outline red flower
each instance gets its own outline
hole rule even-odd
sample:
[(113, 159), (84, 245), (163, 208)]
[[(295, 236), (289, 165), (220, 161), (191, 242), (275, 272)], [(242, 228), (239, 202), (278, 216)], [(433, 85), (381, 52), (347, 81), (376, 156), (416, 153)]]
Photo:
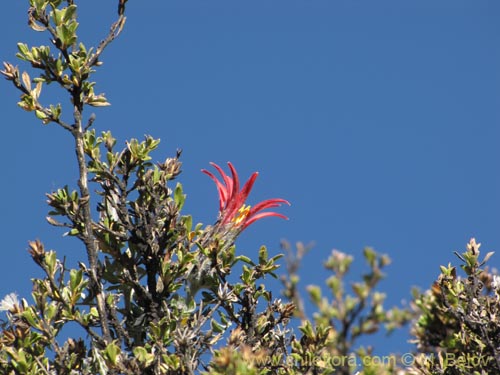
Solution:
[(282, 204), (290, 205), (289, 202), (283, 199), (271, 199), (265, 200), (253, 206), (245, 205), (246, 200), (258, 175), (258, 172), (254, 172), (245, 184), (241, 190), (238, 175), (232, 164), (228, 162), (232, 177), (228, 176), (216, 163), (210, 163), (219, 173), (222, 177), (222, 181), (205, 169), (201, 171), (208, 175), (215, 183), (217, 187), (219, 195), (219, 206), (220, 220), (221, 224), (227, 224), (232, 223), (236, 226), (244, 229), (256, 221), (265, 217), (276, 216), (288, 220), (287, 216), (274, 212), (261, 212), (269, 208), (278, 207)]

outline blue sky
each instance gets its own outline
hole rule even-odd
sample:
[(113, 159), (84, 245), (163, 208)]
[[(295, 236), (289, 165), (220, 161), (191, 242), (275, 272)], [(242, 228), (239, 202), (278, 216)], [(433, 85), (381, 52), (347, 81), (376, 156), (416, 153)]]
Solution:
[[(273, 197), (287, 198), (293, 205), (280, 211), (291, 218), (287, 222), (273, 217), (254, 224), (240, 237), (238, 252), (255, 255), (261, 243), (268, 245), (271, 253), (278, 253), (280, 240), (315, 242), (314, 248), (305, 261), (302, 273), (304, 284), (321, 284), (328, 274), (320, 269), (333, 248), (352, 254), (360, 263), (363, 246), (371, 246), (394, 259), (382, 287), (388, 294), (388, 306), (409, 299), (411, 286), (428, 287), (439, 273), (439, 265), (457, 261), (452, 251), (462, 251), (470, 237), (476, 237), (485, 252), (500, 249), (500, 146), (500, 44), (499, 3), (495, 1), (386, 1), (209, 1), (151, 0), (146, 3), (130, 0), (125, 30), (104, 55), (104, 64), (96, 76), (98, 92), (105, 92), (113, 106), (97, 110), (96, 130), (111, 130), (120, 142), (148, 134), (163, 140), (155, 156), (159, 162), (182, 147), (184, 172), (180, 179), (189, 197), (184, 212), (193, 214), (196, 221), (210, 223), (216, 219), (218, 203), (214, 184), (199, 171), (213, 161), (221, 165), (231, 160), (244, 179), (257, 169), (260, 173), (250, 203)], [(28, 297), (31, 277), (40, 274), (26, 253), (27, 241), (37, 238), (72, 260), (85, 253), (77, 241), (60, 237), (62, 233), (46, 224), (45, 193), (67, 184), (75, 187), (75, 160), (69, 135), (54, 126), (43, 127), (33, 116), (16, 107), (17, 93), (6, 81), (0, 84), (3, 142), (0, 152), (4, 167), (0, 193), (3, 198), (3, 260), (0, 265), (0, 296), (14, 290)], [(48, 44), (47, 36), (29, 31), (26, 20), (27, 0), (5, 3), (0, 14), (0, 59), (15, 62), (16, 43)], [(92, 1), (82, 4), (79, 34), (88, 45), (100, 41), (115, 14), (115, 2)], [(399, 350), (403, 341), (384, 343), (386, 350)], [(491, 258), (492, 267), (500, 264), (500, 254)], [(48, 101), (57, 92), (48, 89)]]

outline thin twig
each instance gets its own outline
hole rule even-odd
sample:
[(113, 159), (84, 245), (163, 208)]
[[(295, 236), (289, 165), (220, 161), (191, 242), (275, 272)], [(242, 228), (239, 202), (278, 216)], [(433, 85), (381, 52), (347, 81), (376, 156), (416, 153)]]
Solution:
[(96, 51), (92, 57), (87, 61), (86, 66), (89, 68), (93, 66), (97, 63), (100, 56), (103, 52), (106, 47), (120, 34), (124, 26), (126, 18), (122, 13), (116, 22), (111, 25), (110, 31), (105, 39), (101, 41)]

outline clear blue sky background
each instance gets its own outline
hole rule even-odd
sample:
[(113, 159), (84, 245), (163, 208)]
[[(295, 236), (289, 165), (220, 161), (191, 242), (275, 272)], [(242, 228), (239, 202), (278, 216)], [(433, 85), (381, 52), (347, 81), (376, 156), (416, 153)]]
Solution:
[[(196, 221), (211, 223), (216, 219), (218, 204), (214, 184), (199, 171), (211, 162), (233, 162), (244, 179), (257, 169), (260, 173), (250, 203), (273, 197), (287, 198), (293, 205), (280, 211), (291, 217), (288, 223), (273, 217), (252, 225), (239, 239), (238, 252), (253, 255), (261, 244), (267, 244), (272, 254), (278, 253), (280, 239), (317, 243), (303, 265), (303, 282), (321, 284), (328, 275), (321, 267), (333, 248), (355, 255), (357, 272), (363, 269), (361, 251), (367, 245), (390, 255), (393, 261), (382, 287), (388, 294), (388, 306), (409, 299), (411, 286), (427, 288), (438, 274), (440, 265), (458, 261), (452, 251), (461, 250), (472, 235), (482, 242), (484, 251), (500, 250), (500, 106), (500, 1), (422, 0), (330, 1), (186, 1), (129, 1), (127, 28), (103, 56), (104, 65), (96, 76), (98, 92), (105, 92), (113, 106), (97, 110), (96, 129), (110, 130), (121, 140), (150, 134), (163, 140), (155, 157), (160, 161), (182, 147), (184, 167), (181, 179), (189, 198), (185, 211), (193, 214)], [(0, 106), (3, 140), (0, 150), (3, 167), (1, 190), (3, 257), (0, 267), (0, 296), (14, 290), (26, 298), (30, 292), (30, 278), (40, 274), (26, 253), (27, 241), (38, 237), (49, 247), (76, 260), (84, 251), (75, 239), (61, 239), (61, 232), (45, 223), (45, 193), (66, 184), (75, 185), (75, 160), (69, 135), (52, 125), (44, 127), (16, 106), (18, 93), (6, 82), (0, 82)], [(27, 1), (6, 1), (0, 13), (0, 59), (15, 62), (16, 41), (48, 45), (48, 36), (29, 31), (26, 20)], [(79, 34), (90, 46), (104, 36), (115, 14), (115, 1), (83, 1)], [(397, 336), (399, 341), (382, 342), (382, 350), (400, 350), (407, 338)], [(500, 254), (492, 258), (492, 266), (500, 264)]]

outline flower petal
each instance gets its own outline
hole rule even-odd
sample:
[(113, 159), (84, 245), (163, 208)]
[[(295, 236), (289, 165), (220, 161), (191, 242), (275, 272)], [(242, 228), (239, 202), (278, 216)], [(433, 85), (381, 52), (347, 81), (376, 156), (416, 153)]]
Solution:
[(283, 204), (291, 205), (287, 200), (275, 198), (274, 199), (270, 199), (260, 202), (252, 207), (249, 216), (251, 216), (257, 213), (258, 212), (268, 208), (277, 207), (281, 206)]
[(229, 200), (227, 205), (225, 208), (226, 212), (224, 214), (224, 218), (223, 222), (227, 223), (233, 219), (237, 214), (238, 211), (245, 202), (246, 198), (239, 190), (240, 185), (239, 182), (239, 178), (237, 173), (232, 163), (228, 162), (228, 165), (232, 175), (232, 182), (233, 182), (231, 199)]
[(215, 183), (218, 191), (219, 197), (219, 210), (222, 211), (227, 203), (228, 197), (228, 193), (226, 187), (210, 172), (208, 170), (202, 169), (201, 171), (210, 177)]
[(226, 201), (230, 201), (233, 196), (233, 179), (228, 176), (222, 169), (222, 168), (215, 163), (211, 162), (210, 164), (217, 170), (223, 179), (223, 180), (226, 186), (227, 196), (227, 197)]
[(233, 194), (232, 195), (233, 197), (239, 194), (239, 189), (240, 185), (239, 184), (239, 180), (238, 175), (234, 167), (231, 162), (227, 162), (228, 165), (232, 175), (232, 180), (233, 184), (232, 189)]
[(243, 228), (247, 227), (256, 221), (263, 218), (268, 217), (274, 216), (282, 218), (286, 220), (289, 218), (284, 215), (274, 212), (262, 212), (252, 216), (249, 216), (244, 225)]
[(258, 177), (258, 172), (254, 172), (251, 176), (246, 182), (242, 189), (240, 194), (243, 201), (242, 205), (245, 202), (249, 195), (257, 177)]

